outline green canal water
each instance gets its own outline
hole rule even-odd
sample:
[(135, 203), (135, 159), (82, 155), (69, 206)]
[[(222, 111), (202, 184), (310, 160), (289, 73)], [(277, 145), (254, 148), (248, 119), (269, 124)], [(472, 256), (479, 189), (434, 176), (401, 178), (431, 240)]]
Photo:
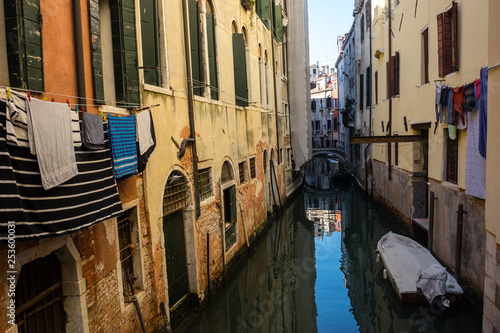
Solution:
[(482, 313), (477, 312), (466, 300), (440, 313), (427, 304), (417, 305), (402, 305), (389, 281), (383, 278), (383, 265), (376, 262), (375, 248), (379, 239), (389, 231), (405, 234), (405, 230), (397, 220), (350, 183), (332, 184), (328, 181), (328, 164), (326, 159), (314, 159), (311, 167), (307, 168), (306, 180), (309, 185), (288, 204), (282, 218), (275, 222), (251, 250), (250, 254), (239, 267), (235, 273), (228, 277), (225, 287), (215, 295), (201, 313), (194, 314), (185, 320), (174, 332), (214, 333), (225, 332), (381, 332), (411, 333), (416, 332), (481, 332)]

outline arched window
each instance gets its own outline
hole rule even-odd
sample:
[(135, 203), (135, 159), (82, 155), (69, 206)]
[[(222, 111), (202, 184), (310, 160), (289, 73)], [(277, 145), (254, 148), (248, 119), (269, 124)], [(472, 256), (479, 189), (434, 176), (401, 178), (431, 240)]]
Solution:
[(222, 183), (226, 183), (234, 179), (234, 174), (233, 169), (229, 162), (227, 161), (223, 163), (221, 174), (221, 181)]
[(189, 189), (187, 181), (184, 175), (179, 171), (173, 171), (169, 177), (166, 184), (164, 192), (163, 203), (163, 214), (164, 216), (170, 213), (183, 208), (188, 204), (188, 189)]

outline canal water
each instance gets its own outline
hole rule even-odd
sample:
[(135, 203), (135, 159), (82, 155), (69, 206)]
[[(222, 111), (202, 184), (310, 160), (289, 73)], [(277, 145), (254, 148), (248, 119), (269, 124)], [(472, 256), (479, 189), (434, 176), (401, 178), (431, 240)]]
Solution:
[(315, 158), (307, 168), (306, 180), (309, 185), (287, 205), (282, 219), (276, 221), (252, 249), (250, 255), (228, 279), (224, 289), (214, 296), (204, 310), (186, 319), (175, 332), (215, 333), (224, 332), (369, 332), (395, 332), (399, 333), (422, 332), (481, 332), (482, 314), (477, 312), (465, 301), (442, 312), (427, 305), (402, 305), (389, 281), (383, 278), (383, 265), (377, 262), (374, 250), (379, 239), (389, 231), (405, 234), (403, 227), (396, 219), (368, 198), (356, 187), (348, 183), (329, 183), (329, 166), (327, 158)]

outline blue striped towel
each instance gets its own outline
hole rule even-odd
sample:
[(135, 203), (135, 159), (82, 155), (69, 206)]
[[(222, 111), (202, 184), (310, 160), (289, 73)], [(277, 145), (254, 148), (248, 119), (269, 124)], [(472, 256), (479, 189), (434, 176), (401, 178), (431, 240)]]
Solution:
[(136, 135), (136, 129), (135, 118), (133, 115), (126, 117), (117, 117), (109, 116), (108, 118), (111, 147), (113, 163), (114, 178), (121, 178), (128, 175), (137, 174), (137, 158)]

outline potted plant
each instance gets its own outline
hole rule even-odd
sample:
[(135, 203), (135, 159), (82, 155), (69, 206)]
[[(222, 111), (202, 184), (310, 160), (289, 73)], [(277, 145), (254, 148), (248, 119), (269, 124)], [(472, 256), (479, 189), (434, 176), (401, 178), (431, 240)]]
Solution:
[(248, 10), (252, 9), (255, 3), (255, 0), (241, 0), (241, 5), (247, 10)]

